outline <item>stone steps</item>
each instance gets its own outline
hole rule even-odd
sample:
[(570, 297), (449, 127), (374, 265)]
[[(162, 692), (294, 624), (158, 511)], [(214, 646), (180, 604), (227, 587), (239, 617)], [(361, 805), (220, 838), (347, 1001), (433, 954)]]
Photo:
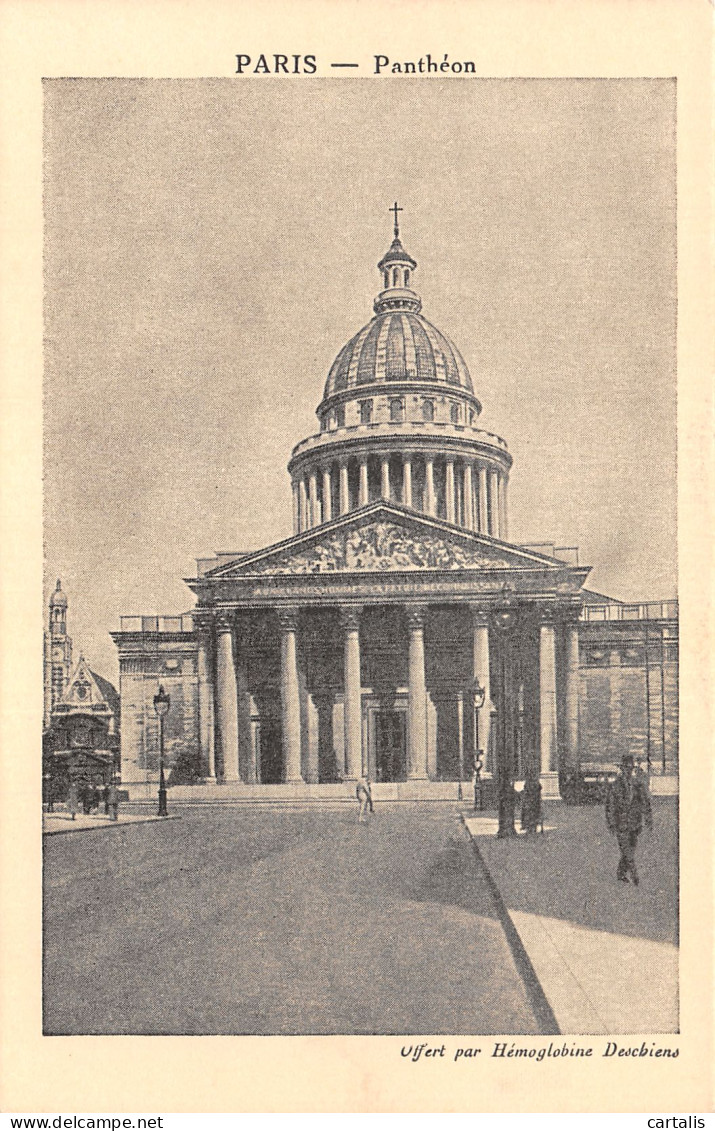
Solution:
[[(174, 786), (167, 793), (169, 804), (265, 804), (274, 805), (337, 804), (356, 804), (355, 785), (349, 782), (333, 784), (287, 783), (253, 785), (237, 782), (229, 782), (217, 785)], [(408, 782), (371, 784), (375, 802), (422, 801), (437, 801), (454, 802), (458, 800), (459, 788), (457, 782), (412, 781)], [(155, 803), (158, 789), (156, 783), (125, 783), (120, 787), (127, 792), (129, 803)], [(472, 783), (464, 782), (462, 795), (467, 802), (472, 800)]]
[[(259, 806), (356, 805), (354, 784), (349, 782), (314, 784), (307, 783), (249, 784), (238, 782), (228, 782), (221, 784), (203, 784), (192, 786), (175, 786), (168, 790), (169, 804), (222, 804)], [(409, 781), (394, 783), (372, 783), (373, 798), (377, 802), (456, 802), (460, 799), (458, 782), (438, 781)], [(121, 789), (128, 794), (127, 800), (132, 804), (156, 804), (158, 792), (157, 783), (123, 783)], [(652, 776), (650, 780), (651, 793), (656, 796), (678, 796), (678, 778)], [(558, 778), (556, 774), (542, 775), (542, 801), (559, 800)], [(484, 808), (495, 806), (494, 783), (487, 778), (484, 783)], [(462, 788), (463, 800), (468, 807), (473, 800), (472, 783), (465, 781)]]

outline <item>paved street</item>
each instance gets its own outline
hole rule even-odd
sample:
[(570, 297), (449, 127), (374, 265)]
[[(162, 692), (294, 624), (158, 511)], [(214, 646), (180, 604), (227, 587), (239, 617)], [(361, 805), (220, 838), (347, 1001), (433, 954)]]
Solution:
[(355, 810), (288, 812), (222, 808), (182, 811), (181, 819), (45, 838), (45, 1033), (425, 1034), (539, 1031), (484, 878), (454, 807), (381, 806), (369, 826), (358, 826)]

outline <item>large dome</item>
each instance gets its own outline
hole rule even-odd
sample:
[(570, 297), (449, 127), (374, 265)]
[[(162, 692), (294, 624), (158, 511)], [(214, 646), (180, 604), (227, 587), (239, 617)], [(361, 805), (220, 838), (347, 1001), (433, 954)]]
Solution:
[(454, 387), (459, 387), (473, 395), (473, 387), (467, 367), (457, 348), (421, 315), (411, 311), (401, 310), (380, 313), (365, 326), (342, 348), (331, 367), (324, 391), (324, 399), (350, 388), (378, 383), (414, 381), (421, 383), (440, 383)]
[[(506, 488), (512, 460), (504, 440), (478, 427), (481, 408), (463, 357), (450, 340), (423, 317), (421, 298), (412, 285), (418, 262), (403, 248), (396, 219), (392, 244), (378, 265), (383, 285), (373, 304), (374, 317), (341, 348), (330, 369), (322, 400), (316, 411), (321, 431), (295, 446), (289, 465), (293, 491), (294, 527), (296, 534), (382, 499), (441, 518), (468, 530), (477, 530), (491, 537), (506, 537)], [(389, 210), (398, 216), (397, 203)]]

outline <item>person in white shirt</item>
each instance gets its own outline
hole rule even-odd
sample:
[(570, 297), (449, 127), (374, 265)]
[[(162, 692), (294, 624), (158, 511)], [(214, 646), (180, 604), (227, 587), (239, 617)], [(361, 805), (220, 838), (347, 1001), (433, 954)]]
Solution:
[(359, 815), (358, 819), (359, 823), (367, 822), (367, 818), (368, 808), (370, 813), (374, 813), (374, 808), (370, 785), (369, 777), (365, 776), (358, 779), (356, 786), (356, 796), (359, 803)]

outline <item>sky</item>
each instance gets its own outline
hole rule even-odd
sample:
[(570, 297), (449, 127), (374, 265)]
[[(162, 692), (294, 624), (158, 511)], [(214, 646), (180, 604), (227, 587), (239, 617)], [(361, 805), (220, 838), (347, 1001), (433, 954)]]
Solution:
[(117, 682), (116, 651), (109, 635), (124, 614), (176, 614), (193, 606), (184, 578), (195, 574), (195, 557), (268, 545), (292, 533), (288, 460), (294, 444), (318, 430), (315, 414), (331, 362), (344, 343), (370, 319), (380, 280), (376, 265), (392, 239), (390, 205), (399, 201), (402, 241), (419, 265), (413, 281), (427, 318), (458, 345), (483, 406), (481, 426), (504, 437), (513, 457), (509, 501), (510, 541), (578, 545), (581, 563), (592, 565), (589, 587), (625, 600), (662, 599), (676, 594), (676, 441), (675, 84), (672, 80), (259, 78), (251, 79), (45, 79), (45, 370), (44, 429), (45, 601), (59, 576), (69, 599), (68, 630), (95, 670)]

